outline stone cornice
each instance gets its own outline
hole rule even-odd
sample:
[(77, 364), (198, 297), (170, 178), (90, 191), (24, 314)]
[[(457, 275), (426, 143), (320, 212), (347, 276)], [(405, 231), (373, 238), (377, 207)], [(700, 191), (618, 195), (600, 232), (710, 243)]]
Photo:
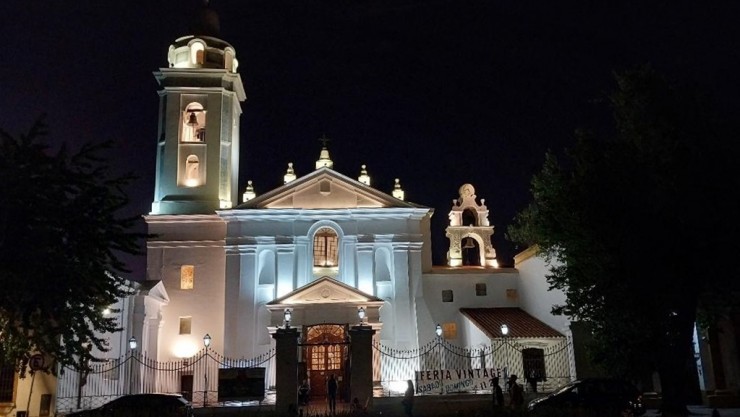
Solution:
[(521, 263), (533, 257), (537, 256), (539, 249), (539, 245), (534, 245), (515, 255), (514, 256), (515, 266), (517, 266)]
[(143, 217), (147, 224), (166, 223), (224, 223), (224, 220), (216, 214), (205, 215), (203, 214), (195, 214), (191, 215), (144, 215)]
[(429, 209), (423, 208), (347, 208), (341, 209), (243, 209), (221, 210), (217, 212), (224, 220), (230, 222), (264, 220), (286, 222), (300, 220), (312, 221), (330, 219), (335, 221), (354, 220), (409, 219), (420, 220), (429, 213)]
[(225, 247), (225, 240), (199, 240), (195, 241), (191, 240), (183, 240), (181, 241), (147, 241), (147, 248), (221, 248)]

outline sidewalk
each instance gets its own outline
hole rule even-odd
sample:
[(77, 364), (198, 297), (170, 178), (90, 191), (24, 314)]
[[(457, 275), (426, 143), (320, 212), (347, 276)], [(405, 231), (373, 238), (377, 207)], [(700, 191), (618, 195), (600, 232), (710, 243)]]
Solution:
[[(713, 409), (709, 408), (705, 406), (688, 406), (691, 416), (711, 416)], [(740, 409), (736, 408), (731, 409), (718, 409), (719, 413), (721, 417), (740, 417)], [(657, 413), (657, 410), (653, 409), (649, 409), (642, 417), (659, 417), (662, 415)]]

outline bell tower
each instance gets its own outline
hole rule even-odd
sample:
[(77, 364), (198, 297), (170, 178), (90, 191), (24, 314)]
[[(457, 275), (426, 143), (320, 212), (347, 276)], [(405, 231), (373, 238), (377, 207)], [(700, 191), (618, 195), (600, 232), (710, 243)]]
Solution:
[(178, 38), (169, 48), (168, 57), (169, 66), (153, 73), (160, 87), (159, 94), (160, 98), (155, 189), (151, 214), (212, 214), (215, 210), (229, 208), (238, 204), (237, 188), (239, 152), (239, 118), (241, 114), (241, 102), (247, 99), (239, 73), (235, 50), (230, 44), (218, 38), (218, 16), (206, 4), (200, 11), (193, 26), (193, 35)]

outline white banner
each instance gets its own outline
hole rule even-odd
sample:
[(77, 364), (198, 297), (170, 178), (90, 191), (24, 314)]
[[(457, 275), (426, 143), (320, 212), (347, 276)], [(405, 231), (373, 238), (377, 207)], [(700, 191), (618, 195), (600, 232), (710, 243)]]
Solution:
[(420, 394), (432, 392), (435, 393), (449, 393), (490, 389), (493, 377), (500, 377), (499, 385), (503, 387), (506, 382), (502, 379), (507, 372), (505, 368), (484, 368), (482, 369), (458, 369), (424, 370), (415, 372), (416, 386), (416, 391)]

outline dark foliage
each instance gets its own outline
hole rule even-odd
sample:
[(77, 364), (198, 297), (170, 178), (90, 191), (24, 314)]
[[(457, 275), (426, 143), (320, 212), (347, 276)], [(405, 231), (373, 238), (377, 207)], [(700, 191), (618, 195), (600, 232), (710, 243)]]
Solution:
[(24, 373), (30, 355), (37, 352), (46, 356), (50, 365), (58, 363), (78, 367), (93, 359), (90, 354), (93, 346), (102, 351), (107, 350), (106, 342), (99, 334), (115, 331), (120, 324), (103, 315), (103, 310), (128, 291), (118, 273), (127, 271), (118, 257), (121, 253), (136, 254), (138, 234), (130, 231), (136, 219), (120, 217), (120, 211), (129, 202), (122, 188), (131, 181), (131, 176), (115, 177), (101, 155), (111, 144), (86, 145), (76, 152), (70, 152), (63, 146), (55, 152), (41, 140), (47, 135), (46, 126), (39, 120), (28, 133), (17, 138), (0, 130), (0, 220), (0, 359), (5, 363), (11, 363)]
[(561, 163), (552, 155), (547, 156), (543, 169), (532, 181), (533, 202), (518, 215), (508, 235), (517, 242), (539, 245), (540, 251), (556, 264), (548, 279), (552, 287), (563, 290), (568, 298), (565, 305), (555, 307), (555, 311), (589, 324), (594, 334), (593, 358), (614, 375), (639, 377), (654, 369), (661, 375), (665, 411), (683, 410), (696, 378), (692, 361), (692, 334), (698, 311), (708, 312), (707, 317), (724, 314), (736, 304), (738, 265), (732, 262), (733, 240), (738, 231), (737, 222), (728, 221), (737, 210), (738, 175), (732, 169), (738, 156), (738, 147), (724, 132), (725, 128), (713, 118), (708, 105), (694, 95), (673, 86), (648, 67), (616, 76), (618, 88), (611, 97), (617, 134), (612, 138), (599, 138), (579, 131), (578, 143)]

